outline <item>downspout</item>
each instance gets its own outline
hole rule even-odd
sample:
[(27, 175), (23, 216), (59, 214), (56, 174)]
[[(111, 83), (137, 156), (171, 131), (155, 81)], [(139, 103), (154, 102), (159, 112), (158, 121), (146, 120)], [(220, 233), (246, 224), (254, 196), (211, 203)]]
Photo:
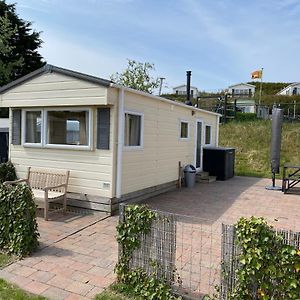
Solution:
[(122, 184), (122, 164), (123, 154), (124, 134), (124, 88), (119, 86), (118, 110), (118, 130), (117, 151), (117, 164), (116, 185), (116, 198), (120, 200), (121, 196), (122, 190), (121, 192)]
[(216, 126), (217, 124), (216, 137), (216, 147), (220, 146), (219, 145), (219, 131), (220, 121), (220, 117), (218, 114), (217, 118), (217, 122)]

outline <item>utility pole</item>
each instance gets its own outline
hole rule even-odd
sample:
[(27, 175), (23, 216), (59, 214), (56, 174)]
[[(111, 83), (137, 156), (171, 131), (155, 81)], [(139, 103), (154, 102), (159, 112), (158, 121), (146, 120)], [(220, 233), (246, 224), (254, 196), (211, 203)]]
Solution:
[(166, 79), (162, 77), (159, 78), (160, 81), (159, 94), (160, 97), (162, 89), (163, 81), (164, 80)]

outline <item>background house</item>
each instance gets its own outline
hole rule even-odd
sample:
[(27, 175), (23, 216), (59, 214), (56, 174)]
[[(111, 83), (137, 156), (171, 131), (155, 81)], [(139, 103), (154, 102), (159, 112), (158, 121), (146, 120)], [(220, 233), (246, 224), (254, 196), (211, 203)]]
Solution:
[(213, 113), (160, 97), (114, 84), (108, 80), (48, 65), (1, 88), (0, 93), (0, 107), (10, 107), (10, 146), (9, 155), (16, 168), (18, 177), (25, 178), (28, 166), (50, 169), (63, 169), (70, 170), (70, 179), (68, 189), (68, 204), (112, 213), (120, 201), (145, 198), (175, 188), (178, 177), (178, 163), (195, 165), (199, 171), (202, 167), (202, 147), (206, 145), (218, 145), (219, 114)]
[(300, 82), (296, 83), (293, 83), (289, 85), (277, 93), (277, 95), (291, 96), (294, 95), (300, 95)]
[(255, 93), (255, 86), (247, 83), (238, 83), (240, 84), (235, 84), (228, 87), (228, 91), (231, 96), (233, 101), (236, 101), (236, 106), (239, 111), (247, 113), (255, 113), (255, 101), (253, 97)]
[[(187, 93), (187, 85), (179, 85), (181, 86), (174, 87), (173, 90), (173, 94), (182, 95), (186, 95)], [(191, 97), (196, 99), (198, 96), (199, 92), (197, 88), (193, 86), (191, 86), (190, 89), (191, 93)]]
[(228, 91), (232, 96), (245, 97), (253, 97), (255, 92), (255, 85), (253, 85), (246, 83), (238, 83), (240, 84), (235, 84), (228, 87)]

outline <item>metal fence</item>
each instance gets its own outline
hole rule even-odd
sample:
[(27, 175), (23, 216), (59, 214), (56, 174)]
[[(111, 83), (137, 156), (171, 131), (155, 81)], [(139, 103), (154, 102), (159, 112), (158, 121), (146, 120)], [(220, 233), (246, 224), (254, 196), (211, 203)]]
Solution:
[[(141, 247), (134, 252), (131, 264), (131, 268), (141, 268), (149, 274), (154, 274), (159, 278), (164, 278), (170, 283), (174, 292), (188, 299), (201, 299), (206, 295), (214, 296), (215, 290), (215, 286), (220, 284), (221, 264), (221, 225), (213, 225), (205, 220), (193, 217), (159, 211), (155, 210), (157, 214), (157, 218), (152, 224), (150, 234), (141, 236)], [(126, 206), (121, 204), (120, 211), (120, 222), (126, 221), (125, 210)]]
[[(236, 234), (234, 225), (226, 225), (222, 224), (222, 268), (220, 286), (220, 300), (232, 299), (231, 295), (234, 290), (236, 282), (236, 272), (239, 267), (238, 258), (241, 251), (238, 246), (236, 239)], [(276, 234), (280, 234), (283, 238), (283, 243), (289, 245), (293, 246), (298, 249), (300, 249), (300, 232), (294, 232), (286, 230), (280, 229), (274, 229)], [(253, 285), (253, 299), (257, 299), (257, 288)]]

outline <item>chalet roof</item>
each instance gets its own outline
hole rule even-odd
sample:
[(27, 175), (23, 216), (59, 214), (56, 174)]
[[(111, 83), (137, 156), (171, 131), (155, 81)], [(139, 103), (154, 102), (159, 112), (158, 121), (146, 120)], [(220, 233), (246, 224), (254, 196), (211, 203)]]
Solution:
[(235, 84), (228, 87), (230, 88), (240, 85), (245, 85), (250, 87), (254, 87), (255, 89), (256, 86), (251, 84), (245, 83), (237, 83), (239, 84)]

